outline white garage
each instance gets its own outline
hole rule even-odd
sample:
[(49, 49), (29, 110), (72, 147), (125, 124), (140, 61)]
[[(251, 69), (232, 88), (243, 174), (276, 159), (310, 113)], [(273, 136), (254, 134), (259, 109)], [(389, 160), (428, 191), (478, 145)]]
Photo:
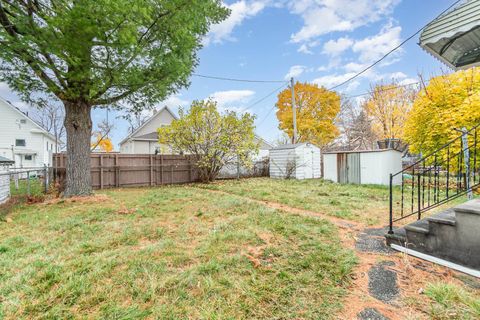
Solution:
[(279, 146), (269, 150), (270, 156), (270, 178), (287, 178), (304, 179), (321, 178), (321, 162), (320, 149), (314, 145), (307, 143), (300, 143), (298, 144), (288, 144)]
[[(347, 151), (325, 152), (323, 155), (323, 176), (325, 180), (329, 180), (340, 183), (363, 184), (389, 185), (390, 174), (394, 174), (402, 170), (402, 152), (392, 149), (379, 149), (381, 150), (358, 151)], [(401, 177), (399, 176), (394, 180), (394, 184), (399, 184)]]

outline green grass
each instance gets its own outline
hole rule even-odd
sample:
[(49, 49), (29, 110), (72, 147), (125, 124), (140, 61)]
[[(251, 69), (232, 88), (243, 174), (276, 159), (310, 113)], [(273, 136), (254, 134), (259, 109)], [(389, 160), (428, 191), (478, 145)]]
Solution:
[(34, 178), (30, 178), (30, 182), (26, 179), (22, 179), (18, 181), (18, 189), (15, 185), (14, 181), (11, 182), (10, 186), (10, 190), (11, 194), (13, 197), (18, 196), (24, 196), (28, 195), (29, 190), (28, 190), (30, 187), (30, 195), (33, 196), (40, 196), (43, 194), (44, 188), (42, 182), (39, 178), (35, 177)]
[(120, 319), (266, 319), (335, 319), (346, 291), (349, 275), (356, 262), (354, 253), (341, 247), (336, 227), (327, 221), (284, 213), (259, 204), (232, 196), (212, 193), (201, 189), (177, 186), (152, 189), (126, 189), (105, 192), (109, 199), (93, 202), (61, 202), (48, 205), (40, 204), (18, 207), (8, 216), (14, 221), (0, 224), (0, 319), (62, 319), (85, 318)]
[(432, 301), (429, 313), (432, 319), (460, 319), (464, 320), (473, 319), (480, 319), (480, 297), (477, 291), (476, 295), (454, 284), (438, 283), (431, 284), (426, 288), (425, 293)]
[(222, 181), (211, 184), (200, 185), (204, 188), (219, 190), (259, 200), (273, 201), (294, 207), (323, 213), (332, 216), (365, 223), (371, 225), (388, 223), (389, 190), (386, 186), (363, 185), (343, 185), (318, 179), (312, 180), (292, 180), (261, 178)]

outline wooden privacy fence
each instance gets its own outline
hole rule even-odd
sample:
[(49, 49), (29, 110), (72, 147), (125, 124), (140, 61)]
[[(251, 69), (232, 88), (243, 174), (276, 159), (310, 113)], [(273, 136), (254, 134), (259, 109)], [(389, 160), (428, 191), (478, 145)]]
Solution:
[[(192, 157), (180, 155), (160, 155), (138, 154), (125, 154), (91, 153), (91, 165), (92, 187), (98, 189), (121, 187), (152, 186), (168, 184), (177, 184), (188, 183), (198, 181), (198, 174)], [(65, 174), (66, 154), (62, 153), (53, 155), (53, 165), (56, 177), (62, 180)]]

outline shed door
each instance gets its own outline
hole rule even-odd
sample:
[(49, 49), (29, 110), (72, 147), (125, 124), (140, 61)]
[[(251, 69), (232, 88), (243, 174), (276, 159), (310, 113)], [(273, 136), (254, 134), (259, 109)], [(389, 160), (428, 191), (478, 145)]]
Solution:
[(348, 183), (347, 172), (347, 158), (345, 153), (338, 153), (337, 156), (337, 175), (338, 183)]
[(306, 149), (308, 150), (305, 153), (305, 162), (304, 171), (305, 179), (309, 179), (314, 178), (313, 174), (314, 170), (314, 152), (310, 150)]
[(356, 184), (360, 184), (361, 180), (360, 169), (360, 154), (358, 153), (348, 153), (347, 156), (347, 179), (348, 183)]

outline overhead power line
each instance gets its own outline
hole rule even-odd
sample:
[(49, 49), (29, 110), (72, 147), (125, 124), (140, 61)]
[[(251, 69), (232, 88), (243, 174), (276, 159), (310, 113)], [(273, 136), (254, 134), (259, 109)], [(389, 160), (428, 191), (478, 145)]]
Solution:
[(265, 100), (274, 94), (288, 85), (288, 83), (284, 83), (283, 85), (277, 88), (270, 92), (266, 95), (260, 99), (251, 104), (239, 112), (242, 113), (251, 108), (257, 105)]
[[(400, 88), (412, 86), (421, 84), (423, 82), (418, 81), (416, 82), (393, 86), (386, 88), (382, 89), (378, 89), (374, 90), (376, 92), (381, 92), (393, 90)], [(344, 95), (344, 97), (349, 98), (354, 98), (372, 94), (373, 91), (369, 91), (370, 92), (359, 93), (361, 94), (349, 95)]]
[(240, 82), (257, 83), (282, 83), (287, 82), (284, 80), (262, 80), (244, 79), (230, 78), (215, 76), (206, 75), (198, 74), (194, 73), (193, 76), (210, 79), (226, 81)]
[[(425, 25), (413, 34), (407, 38), (397, 46), (388, 52), (378, 60), (373, 63), (351, 77), (344, 81), (339, 84), (332, 87), (328, 90), (333, 90), (339, 87), (344, 85), (349, 82), (355, 79), (375, 66), (381, 62), (385, 59), (391, 54), (397, 50), (410, 40), (420, 33), (424, 28), (430, 24), (430, 21), (429, 23)], [(439, 17), (452, 8), (460, 2), (463, 0), (457, 0), (451, 5), (446, 9), (440, 13), (434, 21)]]

